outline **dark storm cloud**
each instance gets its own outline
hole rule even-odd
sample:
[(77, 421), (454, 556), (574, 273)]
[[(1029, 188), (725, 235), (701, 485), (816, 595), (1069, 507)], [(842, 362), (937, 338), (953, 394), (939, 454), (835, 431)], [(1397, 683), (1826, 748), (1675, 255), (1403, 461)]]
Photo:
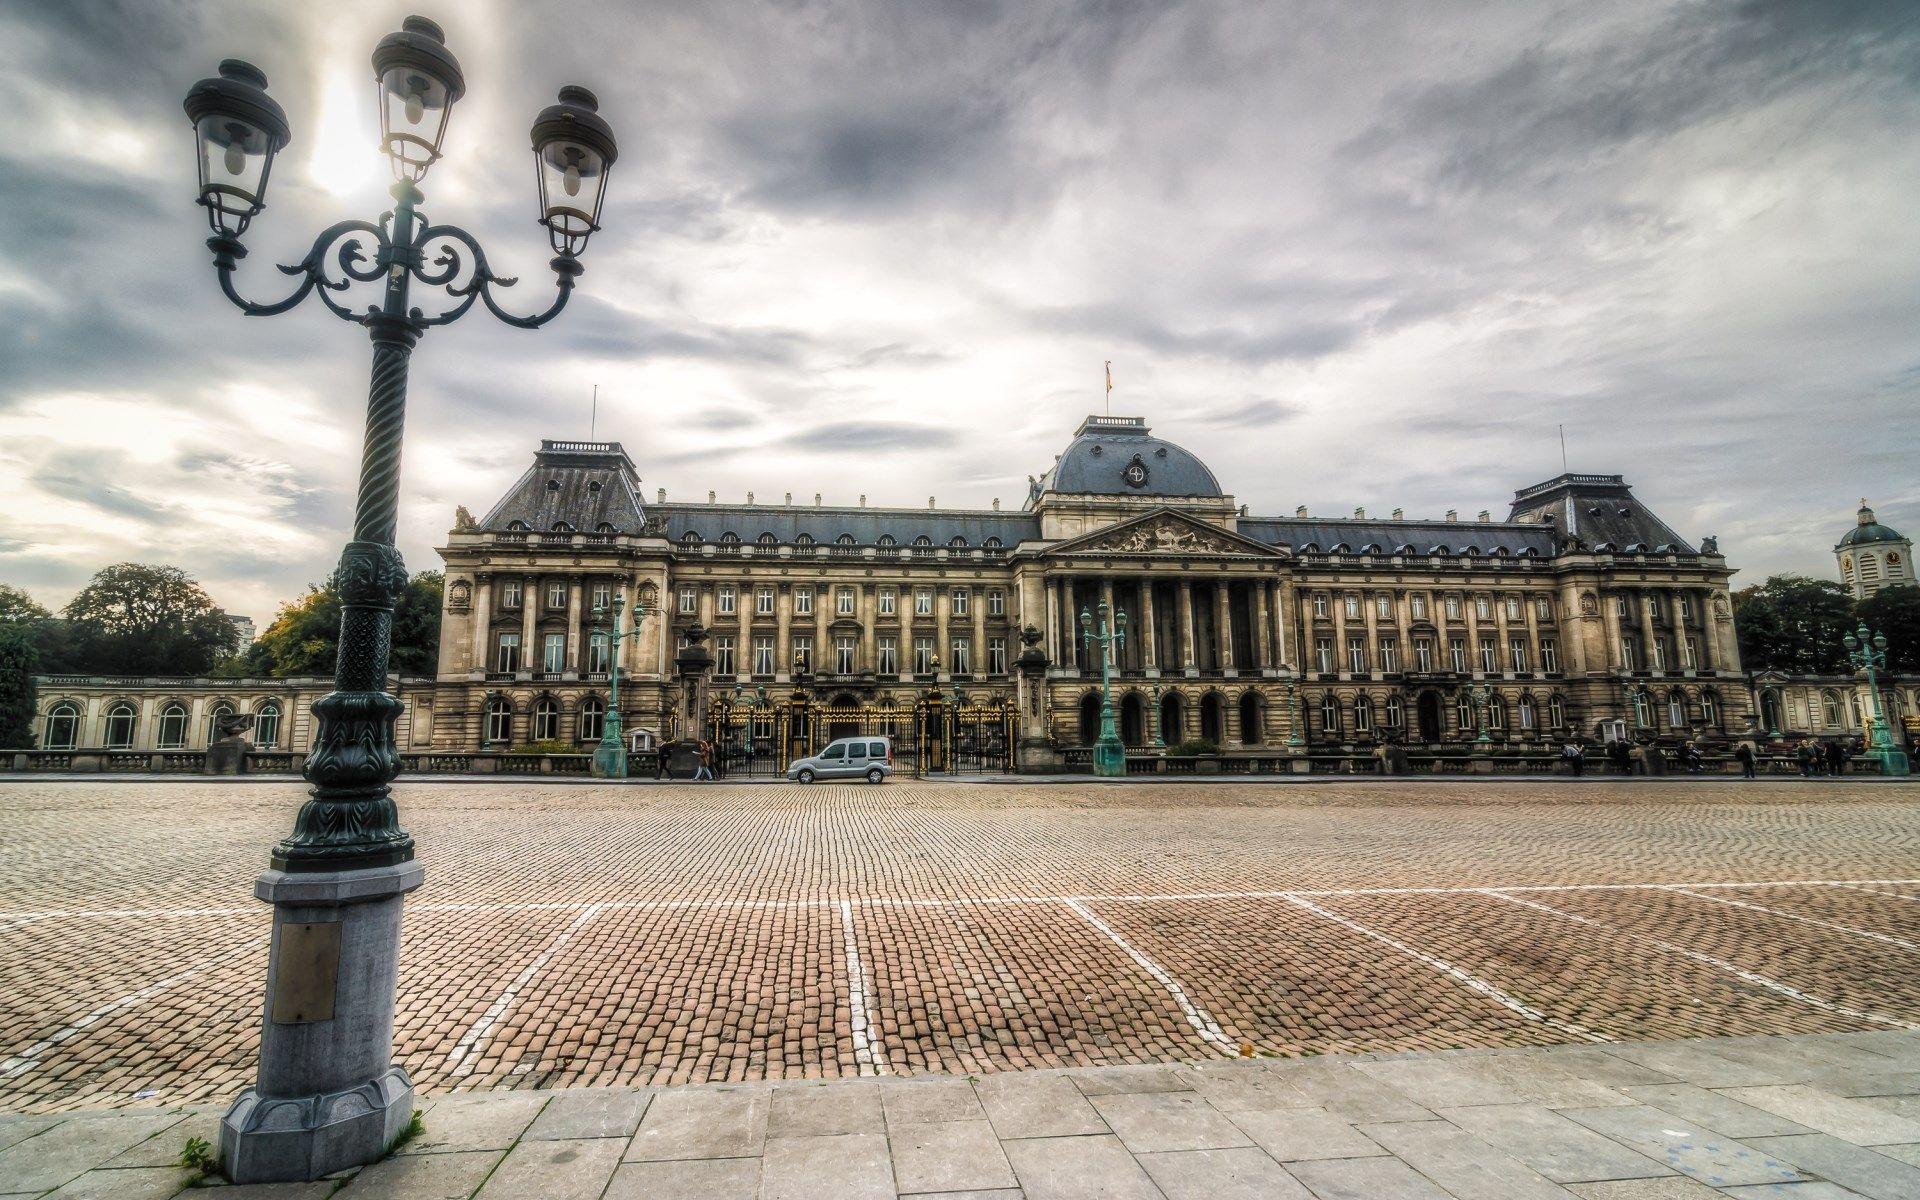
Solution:
[(786, 440), (790, 446), (848, 457), (857, 460), (863, 455), (876, 452), (899, 450), (922, 451), (942, 449), (952, 446), (959, 440), (954, 430), (912, 423), (884, 421), (849, 421), (825, 424), (795, 433)]

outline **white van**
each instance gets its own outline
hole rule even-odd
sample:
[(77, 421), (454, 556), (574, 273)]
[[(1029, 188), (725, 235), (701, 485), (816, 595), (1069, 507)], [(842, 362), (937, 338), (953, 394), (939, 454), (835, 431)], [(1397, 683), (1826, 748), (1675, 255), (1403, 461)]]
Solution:
[(864, 777), (870, 783), (881, 783), (894, 772), (890, 738), (883, 736), (859, 736), (836, 739), (815, 755), (795, 760), (786, 770), (786, 778), (810, 784), (817, 779)]

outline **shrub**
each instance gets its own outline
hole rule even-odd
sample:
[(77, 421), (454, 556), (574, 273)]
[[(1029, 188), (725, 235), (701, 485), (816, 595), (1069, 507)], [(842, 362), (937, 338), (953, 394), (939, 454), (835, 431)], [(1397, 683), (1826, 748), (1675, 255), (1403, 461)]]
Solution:
[(546, 740), (516, 746), (510, 749), (509, 753), (519, 755), (575, 754), (588, 752), (570, 742), (558, 740)]
[(1169, 755), (1184, 757), (1218, 754), (1221, 748), (1209, 738), (1192, 738), (1184, 741), (1169, 750)]

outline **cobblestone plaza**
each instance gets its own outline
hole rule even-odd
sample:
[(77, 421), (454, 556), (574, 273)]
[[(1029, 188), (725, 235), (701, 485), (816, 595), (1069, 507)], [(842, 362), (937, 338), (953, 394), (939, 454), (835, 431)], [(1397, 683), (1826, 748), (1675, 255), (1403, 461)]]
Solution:
[[(1592, 782), (1017, 785), (403, 785), (402, 808), (430, 875), (407, 909), (395, 1055), (425, 1091), (989, 1072), (1223, 1058), (1902, 1029), (1920, 1026), (1920, 793), (1897, 783)], [(29, 1113), (225, 1099), (250, 1081), (269, 923), (249, 884), (300, 796), (291, 782), (104, 784), (75, 780), (0, 788), (7, 838), (0, 868), (0, 1110)]]

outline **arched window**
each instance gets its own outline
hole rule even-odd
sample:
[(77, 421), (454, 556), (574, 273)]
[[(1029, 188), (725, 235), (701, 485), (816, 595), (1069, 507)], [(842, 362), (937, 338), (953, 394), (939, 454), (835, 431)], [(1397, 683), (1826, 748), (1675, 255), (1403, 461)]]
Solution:
[(756, 539), (757, 543), (761, 545), (776, 545), (778, 541), (776, 535), (771, 532), (762, 532)]
[(1566, 724), (1564, 701), (1562, 697), (1557, 693), (1550, 696), (1548, 704), (1549, 722), (1552, 728), (1559, 729), (1564, 728)]
[(816, 540), (811, 534), (801, 533), (794, 538), (794, 544), (800, 546), (810, 546), (815, 544)]
[(1519, 712), (1520, 716), (1520, 728), (1528, 730), (1537, 729), (1540, 724), (1540, 711), (1539, 706), (1535, 704), (1532, 695), (1520, 696)]
[(77, 705), (69, 702), (62, 702), (51, 708), (46, 716), (41, 748), (49, 750), (70, 750), (76, 747), (80, 718), (80, 711)]
[(844, 533), (837, 536), (834, 543), (841, 546), (852, 546), (856, 544), (856, 539), (849, 533)]
[(1341, 719), (1340, 706), (1337, 696), (1330, 691), (1321, 695), (1320, 711), (1322, 730), (1329, 734), (1338, 734), (1341, 729)]
[(1827, 690), (1822, 693), (1824, 715), (1826, 724), (1830, 727), (1841, 728), (1842, 721), (1841, 712), (1837, 693), (1831, 690)]
[(894, 536), (890, 534), (883, 534), (878, 538), (876, 543), (879, 547), (886, 548), (890, 548), (896, 546), (897, 542)]
[(277, 701), (268, 700), (257, 710), (253, 736), (254, 743), (263, 748), (269, 748), (278, 744), (281, 720), (281, 708)]
[(234, 711), (233, 706), (224, 702), (214, 706), (208, 713), (207, 736), (206, 741), (209, 746), (220, 738), (220, 724), (223, 719), (232, 715)]
[(1670, 691), (1667, 698), (1667, 720), (1670, 728), (1677, 730), (1685, 728), (1687, 724), (1686, 698), (1683, 692), (1677, 688)]
[(121, 702), (113, 705), (107, 712), (105, 726), (105, 747), (110, 750), (127, 750), (133, 747), (137, 720), (137, 711), (131, 703)]
[(1396, 693), (1388, 696), (1385, 702), (1383, 719), (1386, 726), (1390, 728), (1398, 728), (1404, 726), (1404, 711), (1401, 697)]
[(1243, 745), (1258, 745), (1263, 741), (1260, 700), (1256, 693), (1250, 690), (1240, 696), (1238, 711), (1240, 740)]
[(964, 536), (957, 535), (949, 540), (948, 545), (951, 548), (966, 548), (968, 544)]
[(686, 530), (680, 539), (683, 544), (690, 545), (698, 544), (702, 541), (701, 537), (696, 531), (690, 530)]
[(1496, 693), (1489, 698), (1487, 704), (1487, 717), (1489, 730), (1504, 730), (1507, 726), (1506, 703), (1504, 697)]
[(170, 703), (162, 709), (159, 718), (157, 744), (160, 749), (177, 749), (184, 748), (186, 740), (188, 717), (186, 708), (178, 703)]
[(598, 742), (604, 734), (605, 702), (597, 697), (590, 697), (581, 703), (578, 718), (578, 739), (587, 742)]
[(912, 544), (915, 547), (932, 547), (932, 541), (930, 537), (926, 535), (920, 535), (915, 538)]
[(720, 539), (720, 543), (728, 545), (735, 545), (739, 544), (741, 540), (738, 534), (732, 531), (728, 531), (723, 533)]
[(1356, 697), (1353, 703), (1354, 727), (1356, 733), (1370, 733), (1373, 729), (1373, 700), (1368, 696), (1363, 694)]
[(996, 536), (989, 536), (983, 543), (983, 548), (990, 550), (996, 550), (1004, 547), (1001, 539)]
[(1639, 689), (1634, 692), (1633, 703), (1635, 726), (1645, 728), (1652, 728), (1654, 723), (1652, 696), (1644, 689)]
[(511, 741), (512, 729), (512, 710), (510, 702), (505, 697), (495, 696), (488, 701), (486, 710), (485, 731), (486, 740), (490, 743), (505, 743)]
[(524, 532), (529, 530), (529, 526), (525, 521), (517, 520), (508, 521), (506, 529), (512, 532)]
[(1720, 727), (1720, 714), (1719, 699), (1717, 693), (1711, 690), (1701, 692), (1700, 700), (1703, 724), (1710, 728), (1716, 729)]
[(552, 697), (542, 696), (535, 704), (533, 713), (532, 741), (549, 741), (558, 738), (559, 718), (559, 705)]

